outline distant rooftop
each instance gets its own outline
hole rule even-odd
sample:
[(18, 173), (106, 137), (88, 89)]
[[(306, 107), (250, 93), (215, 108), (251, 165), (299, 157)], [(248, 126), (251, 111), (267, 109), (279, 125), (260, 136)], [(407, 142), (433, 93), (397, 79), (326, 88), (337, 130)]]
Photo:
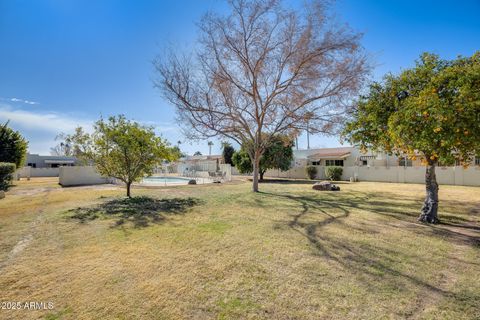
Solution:
[(334, 148), (323, 148), (307, 149), (293, 150), (295, 158), (300, 159), (304, 159), (324, 157), (344, 157), (349, 155), (353, 151), (354, 147), (338, 147)]

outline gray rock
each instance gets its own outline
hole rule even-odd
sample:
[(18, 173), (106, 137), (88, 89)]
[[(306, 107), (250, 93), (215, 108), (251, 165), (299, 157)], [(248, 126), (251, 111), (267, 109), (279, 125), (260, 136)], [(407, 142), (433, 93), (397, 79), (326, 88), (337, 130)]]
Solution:
[(318, 182), (313, 185), (312, 188), (313, 190), (326, 191), (340, 191), (340, 187), (333, 184), (328, 181), (321, 181), (323, 182)]
[(325, 191), (330, 191), (331, 189), (332, 184), (330, 182), (326, 181), (321, 181), (323, 182), (318, 182), (313, 185), (312, 188), (312, 189), (316, 190)]

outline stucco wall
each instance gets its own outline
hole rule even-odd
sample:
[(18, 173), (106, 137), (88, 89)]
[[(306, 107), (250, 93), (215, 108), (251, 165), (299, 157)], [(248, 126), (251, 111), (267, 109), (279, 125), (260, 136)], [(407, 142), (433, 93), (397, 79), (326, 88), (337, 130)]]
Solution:
[(90, 185), (111, 183), (113, 179), (106, 178), (101, 176), (96, 172), (95, 167), (91, 166), (76, 166), (74, 167), (60, 167), (59, 184), (63, 186), (86, 185)]
[[(343, 171), (342, 180), (348, 180), (352, 177), (356, 177), (358, 181), (374, 181), (383, 182), (406, 183), (418, 183), (423, 184), (425, 180), (425, 167), (375, 167), (358, 166), (354, 167), (343, 167)], [(480, 167), (476, 166), (465, 169), (457, 166), (458, 167), (440, 167), (436, 168), (437, 180), (439, 184), (454, 185), (480, 186)], [(301, 179), (306, 179), (305, 167), (296, 167), (282, 173), (280, 170), (268, 170), (265, 174), (266, 177), (275, 177)], [(317, 179), (325, 179), (325, 166), (317, 166)]]
[(31, 168), (30, 171), (30, 176), (33, 177), (58, 177), (59, 175), (59, 168)]
[(59, 168), (40, 168), (24, 167), (17, 170), (15, 176), (20, 178), (39, 177), (58, 177), (59, 175)]

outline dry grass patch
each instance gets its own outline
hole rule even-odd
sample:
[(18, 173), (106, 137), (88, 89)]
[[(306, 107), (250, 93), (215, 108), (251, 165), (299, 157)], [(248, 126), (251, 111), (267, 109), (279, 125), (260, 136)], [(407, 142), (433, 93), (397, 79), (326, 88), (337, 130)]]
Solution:
[[(8, 195), (8, 202), (0, 201), (0, 214), (9, 218), (2, 220), (2, 231), (11, 232), (0, 248), (0, 285), (3, 300), (53, 301), (56, 306), (52, 311), (0, 311), (0, 317), (67, 319), (186, 319), (342, 319), (349, 318), (474, 319), (480, 317), (480, 264), (479, 223), (480, 193), (478, 188), (442, 186), (440, 216), (448, 225), (428, 226), (416, 223), (425, 187), (418, 185), (368, 183), (342, 184), (342, 192), (315, 192), (308, 183), (262, 183), (260, 194), (252, 194), (248, 183), (202, 186), (184, 186), (159, 189), (134, 189), (137, 198), (126, 201), (121, 190), (83, 188), (53, 189), (46, 194), (33, 194), (28, 202), (21, 201), (21, 193)], [(13, 258), (4, 259), (25, 234), (33, 234), (29, 244)], [(33, 221), (41, 217), (33, 227), (16, 229), (16, 218)], [(93, 219), (71, 219), (77, 214), (97, 217)], [(17, 206), (18, 212), (8, 208)]]

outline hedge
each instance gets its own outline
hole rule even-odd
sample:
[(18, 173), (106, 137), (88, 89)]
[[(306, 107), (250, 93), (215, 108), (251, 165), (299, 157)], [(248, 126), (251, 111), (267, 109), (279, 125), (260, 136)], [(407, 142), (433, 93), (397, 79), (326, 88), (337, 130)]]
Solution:
[(339, 166), (328, 166), (326, 167), (325, 168), (325, 172), (326, 178), (332, 181), (337, 181), (341, 180), (341, 177), (343, 172), (343, 168)]
[(317, 168), (314, 166), (307, 166), (305, 170), (306, 170), (307, 177), (312, 180), (316, 178), (317, 172)]

